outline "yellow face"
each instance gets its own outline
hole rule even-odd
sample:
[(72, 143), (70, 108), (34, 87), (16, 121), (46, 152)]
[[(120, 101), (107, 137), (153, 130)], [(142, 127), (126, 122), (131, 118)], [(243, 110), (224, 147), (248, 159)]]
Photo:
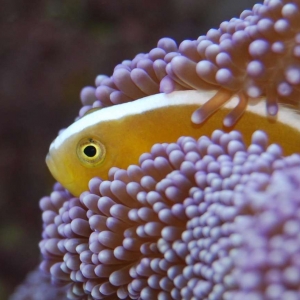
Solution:
[[(129, 126), (133, 126), (131, 121), (127, 117), (119, 119), (106, 121), (100, 116), (107, 110), (103, 108), (103, 112), (90, 114), (77, 121), (68, 128), (51, 144), (49, 152), (46, 158), (47, 165), (54, 178), (58, 181), (75, 196), (79, 196), (84, 191), (88, 190), (88, 184), (89, 180), (96, 176), (104, 180), (108, 180), (108, 173), (111, 167), (116, 166), (120, 168), (127, 168), (129, 164), (134, 164), (138, 163), (139, 155), (149, 149), (145, 142), (138, 140), (141, 134), (141, 130), (136, 130), (136, 133), (132, 133)], [(86, 124), (85, 120), (97, 120), (100, 119), (92, 125), (85, 128)]]
[(71, 137), (63, 143), (60, 147), (56, 149), (52, 146), (46, 158), (46, 163), (54, 178), (55, 178), (66, 188), (73, 194), (77, 196), (83, 191), (87, 189), (87, 178), (91, 178), (92, 175), (101, 177), (105, 179), (107, 175), (107, 170), (105, 162), (106, 154), (106, 148), (98, 136), (83, 133)]

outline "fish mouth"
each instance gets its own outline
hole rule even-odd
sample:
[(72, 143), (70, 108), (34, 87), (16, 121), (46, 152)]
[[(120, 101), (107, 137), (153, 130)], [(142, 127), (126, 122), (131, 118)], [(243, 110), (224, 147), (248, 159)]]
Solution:
[[(73, 178), (72, 174), (67, 170), (66, 166), (62, 163), (58, 163), (55, 159), (51, 154), (50, 151), (46, 156), (46, 157), (45, 161), (48, 168), (53, 177), (64, 186), (68, 186), (73, 184), (74, 181)], [(68, 174), (68, 176), (64, 176), (61, 174)], [(69, 180), (66, 180), (66, 178), (69, 178)]]

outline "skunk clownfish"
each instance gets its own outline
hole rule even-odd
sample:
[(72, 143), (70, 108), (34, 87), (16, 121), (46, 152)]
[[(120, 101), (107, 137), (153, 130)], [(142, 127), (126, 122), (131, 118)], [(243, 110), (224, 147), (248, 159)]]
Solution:
[(204, 107), (207, 102), (214, 94), (221, 95), (215, 91), (205, 91), (195, 90), (193, 91), (179, 91), (168, 94), (157, 94), (134, 101), (100, 109), (87, 114), (63, 131), (52, 143), (48, 154), (46, 158), (46, 162), (54, 178), (58, 181), (75, 196), (79, 196), (84, 191), (88, 190), (88, 183), (91, 178), (97, 176), (104, 180), (108, 180), (108, 173), (111, 167), (126, 168), (132, 164), (137, 164), (141, 154), (149, 151), (155, 143), (174, 142), (181, 136), (191, 136), (198, 139), (201, 135), (210, 135), (214, 130), (219, 128), (228, 131), (233, 129), (241, 131), (246, 140), (249, 145), (252, 133), (256, 130), (263, 130), (268, 133), (270, 143), (279, 143), (284, 146), (285, 155), (300, 152), (300, 126), (298, 118), (294, 112), (284, 107), (280, 109), (276, 120), (266, 118), (264, 102), (260, 102), (253, 106), (248, 106), (245, 113), (233, 128), (224, 128), (222, 124), (224, 118), (236, 105), (237, 99), (232, 99), (219, 110), (207, 121), (202, 124), (194, 124), (191, 120), (191, 115), (200, 106)]

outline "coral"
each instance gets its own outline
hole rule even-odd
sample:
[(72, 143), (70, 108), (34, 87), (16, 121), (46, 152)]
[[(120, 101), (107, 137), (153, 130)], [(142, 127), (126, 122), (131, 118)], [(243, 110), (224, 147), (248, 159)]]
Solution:
[(243, 11), (239, 18), (234, 18), (221, 24), (219, 28), (209, 30), (206, 35), (201, 36), (196, 40), (184, 40), (178, 47), (172, 39), (164, 38), (159, 41), (156, 48), (152, 49), (149, 53), (139, 54), (132, 60), (126, 60), (116, 66), (111, 77), (100, 75), (96, 78), (96, 87), (85, 87), (81, 93), (81, 99), (84, 106), (79, 113), (79, 117), (93, 107), (103, 107), (133, 100), (160, 92), (170, 93), (175, 90), (198, 89), (220, 89), (218, 94), (192, 115), (192, 122), (201, 123), (235, 94), (239, 96), (240, 102), (232, 112), (224, 120), (224, 126), (232, 126), (246, 109), (249, 98), (266, 97), (268, 115), (277, 115), (279, 101), (299, 107), (300, 69), (300, 35), (299, 31), (300, 23), (299, 1), (264, 0), (264, 4), (256, 4), (253, 9)]
[(88, 191), (81, 194), (80, 198), (74, 198), (57, 183), (51, 195), (41, 199), (40, 206), (43, 211), (44, 231), (40, 247), (43, 258), (41, 269), (49, 273), (53, 282), (59, 285), (69, 284), (68, 298), (73, 299), (115, 299), (116, 295), (121, 299), (245, 299), (248, 294), (263, 297), (264, 293), (271, 294), (279, 290), (282, 295), (295, 295), (299, 294), (297, 277), (299, 238), (299, 221), (300, 155), (282, 157), (282, 149), (276, 144), (268, 145), (267, 135), (260, 130), (253, 133), (251, 145), (246, 146), (241, 133), (234, 131), (226, 133), (216, 129), (210, 137), (202, 136), (197, 141), (189, 137), (180, 137), (176, 144), (155, 144), (149, 153), (141, 154), (139, 165), (131, 165), (126, 170), (111, 168), (108, 182), (97, 178), (91, 179)]

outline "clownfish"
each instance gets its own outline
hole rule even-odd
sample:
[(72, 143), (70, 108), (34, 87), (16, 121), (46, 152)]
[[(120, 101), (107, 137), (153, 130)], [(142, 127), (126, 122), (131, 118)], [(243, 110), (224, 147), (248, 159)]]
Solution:
[(87, 190), (89, 180), (97, 176), (104, 180), (108, 180), (108, 173), (111, 167), (127, 169), (129, 165), (138, 163), (141, 154), (149, 151), (154, 144), (175, 142), (181, 136), (190, 136), (198, 139), (201, 135), (210, 135), (214, 130), (219, 128), (226, 132), (233, 129), (241, 131), (249, 145), (252, 133), (256, 130), (263, 130), (268, 133), (270, 143), (279, 143), (284, 146), (285, 155), (300, 152), (300, 126), (298, 116), (290, 110), (284, 107), (280, 109), (276, 120), (266, 118), (264, 101), (248, 107), (246, 112), (233, 128), (225, 128), (222, 124), (224, 117), (235, 107), (238, 100), (233, 98), (211, 116), (209, 120), (201, 124), (193, 123), (191, 117), (194, 111), (200, 106), (204, 107), (207, 100), (221, 93), (216, 91), (208, 91), (192, 90), (190, 91), (177, 91), (170, 94), (158, 94), (146, 97), (130, 102), (99, 109), (87, 114), (64, 130), (51, 144), (46, 160), (47, 165), (54, 178), (75, 196), (79, 196), (83, 192)]

